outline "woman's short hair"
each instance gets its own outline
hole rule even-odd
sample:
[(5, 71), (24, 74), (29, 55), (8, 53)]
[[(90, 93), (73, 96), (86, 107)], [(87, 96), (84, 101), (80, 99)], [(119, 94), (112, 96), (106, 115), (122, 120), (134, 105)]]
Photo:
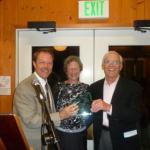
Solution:
[(67, 71), (67, 67), (69, 63), (74, 61), (78, 63), (80, 68), (80, 71), (84, 70), (83, 69), (83, 65), (79, 57), (78, 56), (74, 56), (72, 55), (70, 56), (69, 56), (65, 59), (64, 64), (64, 70), (65, 74)]

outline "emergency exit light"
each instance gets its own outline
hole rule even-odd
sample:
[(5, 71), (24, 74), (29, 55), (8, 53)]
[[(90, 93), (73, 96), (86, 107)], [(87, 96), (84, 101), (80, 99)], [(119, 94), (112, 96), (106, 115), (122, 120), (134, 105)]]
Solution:
[(85, 1), (79, 1), (79, 18), (82, 19), (104, 19), (109, 17), (109, 0), (87, 0)]

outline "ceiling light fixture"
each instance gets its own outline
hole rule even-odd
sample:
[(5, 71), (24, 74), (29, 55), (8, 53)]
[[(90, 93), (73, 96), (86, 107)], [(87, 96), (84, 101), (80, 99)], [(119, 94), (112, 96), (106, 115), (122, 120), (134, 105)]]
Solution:
[(67, 48), (67, 46), (54, 46), (54, 49), (57, 51), (65, 51)]

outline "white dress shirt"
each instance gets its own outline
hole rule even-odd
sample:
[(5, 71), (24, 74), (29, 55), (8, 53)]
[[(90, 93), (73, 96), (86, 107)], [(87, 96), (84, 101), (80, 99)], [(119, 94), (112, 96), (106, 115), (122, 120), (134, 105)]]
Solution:
[(45, 93), (46, 96), (46, 91), (45, 86), (47, 82), (47, 80), (45, 80), (39, 76), (35, 71), (34, 73), (41, 85)]
[(38, 79), (44, 91), (46, 98), (47, 100), (48, 99), (48, 104), (50, 108), (51, 111), (54, 112), (55, 112), (55, 108), (52, 106), (54, 106), (54, 102), (53, 101), (51, 89), (49, 87), (48, 92), (49, 98), (48, 98), (47, 98), (46, 85), (47, 84), (48, 84), (47, 80), (45, 80), (39, 76), (35, 71), (34, 73)]
[[(104, 88), (103, 93), (103, 101), (104, 101), (109, 104), (111, 104), (112, 97), (114, 93), (114, 91), (116, 87), (119, 77), (113, 82), (114, 83), (108, 84), (105, 78), (104, 85), (103, 90)], [(113, 110), (112, 106), (110, 111), (103, 111), (103, 125), (109, 127), (108, 113), (110, 116), (112, 113), (112, 108)]]

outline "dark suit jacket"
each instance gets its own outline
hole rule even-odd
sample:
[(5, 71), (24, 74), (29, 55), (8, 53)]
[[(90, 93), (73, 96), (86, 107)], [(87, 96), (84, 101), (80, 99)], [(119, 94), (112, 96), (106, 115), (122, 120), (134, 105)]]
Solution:
[[(139, 150), (139, 135), (138, 124), (140, 117), (140, 102), (142, 91), (142, 89), (139, 84), (130, 80), (120, 77), (116, 86), (116, 88), (112, 97), (111, 103), (112, 105), (112, 113), (109, 117), (108, 115), (109, 121), (109, 125), (112, 142), (113, 148), (115, 150)], [(102, 111), (93, 114), (93, 124), (94, 144), (94, 150), (98, 150), (100, 136), (101, 134), (102, 119), (103, 119)], [(93, 100), (96, 99), (103, 99), (103, 89), (104, 79), (102, 79), (92, 84), (89, 88), (90, 91), (92, 95)], [(131, 131), (138, 132), (137, 135), (131, 135), (127, 138), (124, 137), (124, 134), (132, 133), (128, 131)]]

